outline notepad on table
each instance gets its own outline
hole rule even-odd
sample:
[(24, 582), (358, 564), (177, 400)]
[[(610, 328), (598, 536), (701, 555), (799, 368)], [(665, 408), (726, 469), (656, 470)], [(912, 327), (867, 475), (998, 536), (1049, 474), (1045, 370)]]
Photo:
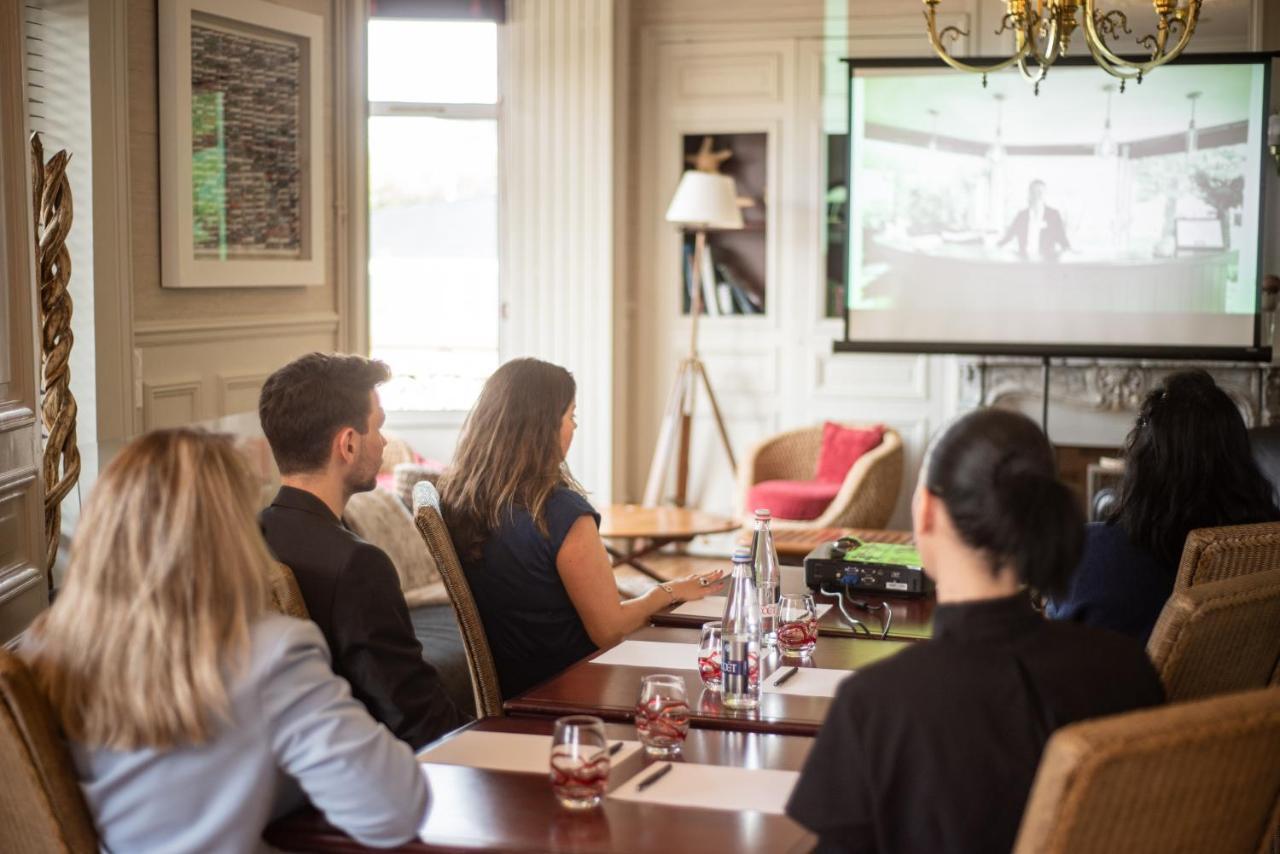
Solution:
[(761, 685), (762, 693), (768, 693), (822, 697), (834, 697), (839, 684), (854, 671), (846, 670), (804, 667), (797, 668), (796, 673), (780, 685), (774, 684), (792, 668), (783, 658), (783, 663), (765, 678)]
[(594, 664), (637, 667), (658, 670), (698, 670), (698, 644), (626, 640), (589, 661)]
[[(548, 774), (552, 737), (546, 735), (466, 730), (417, 754), (418, 762), (464, 766), (489, 770), (527, 773)], [(638, 741), (624, 741), (623, 746), (611, 759), (611, 765), (616, 766), (643, 747)]]
[[(723, 616), (727, 601), (725, 596), (709, 596), (702, 599), (683, 603), (669, 611), (674, 615), (719, 619)], [(829, 604), (817, 604), (816, 609), (816, 615), (819, 619), (833, 607)]]
[(608, 797), (620, 800), (673, 806), (735, 811), (747, 810), (780, 815), (784, 813), (785, 804), (800, 773), (794, 771), (718, 766), (681, 762), (674, 762), (669, 772), (642, 791), (637, 790), (640, 783), (659, 766), (651, 765), (611, 792)]

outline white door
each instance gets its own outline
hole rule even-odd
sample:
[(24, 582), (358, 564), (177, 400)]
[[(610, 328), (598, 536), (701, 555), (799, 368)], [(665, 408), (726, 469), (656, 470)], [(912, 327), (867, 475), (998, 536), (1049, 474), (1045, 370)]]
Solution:
[(42, 491), (39, 473), (40, 429), (37, 412), (37, 375), (33, 262), (33, 233), (24, 103), (22, 0), (0, 0), (0, 282), (4, 286), (0, 303), (0, 644), (9, 644), (48, 603), (44, 566)]

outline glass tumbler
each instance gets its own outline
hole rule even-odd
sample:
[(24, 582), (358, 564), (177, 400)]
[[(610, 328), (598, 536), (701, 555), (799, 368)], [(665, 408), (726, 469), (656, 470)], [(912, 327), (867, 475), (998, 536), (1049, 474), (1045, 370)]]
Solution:
[(721, 661), (722, 627), (721, 621), (717, 620), (704, 623), (701, 629), (701, 633), (698, 657), (699, 674), (703, 685), (710, 690), (719, 692), (722, 684)]
[(678, 753), (689, 729), (690, 711), (683, 677), (663, 674), (643, 676), (640, 695), (635, 712), (635, 724), (639, 738), (648, 754), (658, 756), (670, 756)]
[(571, 810), (591, 809), (599, 805), (607, 785), (610, 768), (610, 760), (603, 722), (599, 717), (580, 715), (558, 718), (555, 723), (550, 759), (550, 779), (553, 792), (562, 806)]
[(811, 594), (786, 594), (781, 597), (779, 605), (779, 647), (784, 656), (806, 658), (810, 656), (816, 647), (818, 635), (816, 605)]

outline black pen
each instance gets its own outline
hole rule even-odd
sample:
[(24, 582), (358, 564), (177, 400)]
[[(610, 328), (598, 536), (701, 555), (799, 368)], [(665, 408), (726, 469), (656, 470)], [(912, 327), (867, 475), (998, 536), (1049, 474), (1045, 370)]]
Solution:
[(672, 763), (665, 763), (664, 766), (648, 776), (637, 785), (637, 792), (641, 792), (658, 781), (672, 769)]
[(793, 666), (785, 673), (773, 683), (773, 687), (777, 687), (780, 686), (795, 675), (798, 671), (798, 667)]
[(608, 755), (613, 756), (617, 754), (622, 748), (624, 743), (620, 741), (614, 743), (608, 750)]

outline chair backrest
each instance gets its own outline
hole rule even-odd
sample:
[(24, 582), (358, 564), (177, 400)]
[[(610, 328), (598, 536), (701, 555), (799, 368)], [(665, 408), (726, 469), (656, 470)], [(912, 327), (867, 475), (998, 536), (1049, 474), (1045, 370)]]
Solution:
[(0, 770), (0, 848), (11, 851), (86, 853), (98, 851), (97, 836), (89, 810), (83, 798), (71, 758), (60, 734), (52, 711), (23, 662), (15, 655), (0, 647)]
[(476, 604), (455, 549), (440, 512), (439, 494), (431, 482), (423, 481), (416, 485), (413, 493), (416, 525), (435, 560), (457, 618), (473, 686), (477, 716), (481, 718), (503, 715), (503, 706), (497, 671)]
[(1196, 529), (1189, 533), (1184, 546), (1175, 582), (1175, 590), (1265, 570), (1280, 569), (1280, 522)]
[(1275, 676), (1280, 658), (1280, 569), (1222, 580), (1174, 591), (1160, 615), (1148, 643), (1148, 653), (1160, 674), (1170, 701), (1181, 701), (1266, 686)]
[(1189, 703), (1181, 703), (1073, 724), (1057, 731), (1048, 742), (1037, 772), (1014, 849), (1015, 854), (1042, 854), (1046, 852), (1193, 852), (1208, 851), (1263, 852), (1270, 841), (1280, 792), (1280, 688), (1268, 688)]
[(296, 579), (288, 566), (278, 562), (273, 562), (269, 580), (270, 599), (272, 609), (284, 615), (309, 620), (309, 614)]

